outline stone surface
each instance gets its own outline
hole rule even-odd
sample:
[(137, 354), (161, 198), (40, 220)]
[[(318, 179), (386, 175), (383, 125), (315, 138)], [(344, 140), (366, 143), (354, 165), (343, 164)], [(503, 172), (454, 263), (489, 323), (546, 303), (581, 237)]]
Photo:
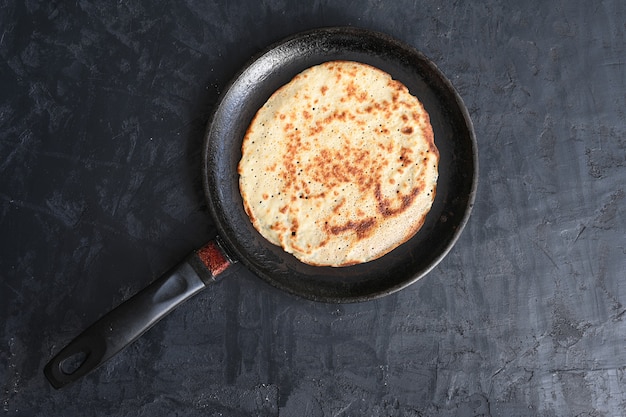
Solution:
[[(355, 1), (137, 2), (28, 2), (4, 1), (0, 6), (0, 376), (2, 411), (11, 416), (76, 416), (88, 414), (126, 416), (562, 416), (613, 416), (626, 414), (626, 214), (626, 24), (626, 3), (619, 1), (496, 2)], [(330, 25), (353, 25), (386, 32), (424, 52), (448, 76), (464, 99), (474, 123), (479, 146), (480, 176), (476, 203), (470, 222), (454, 249), (427, 277), (397, 294), (362, 304), (330, 305), (300, 300), (267, 286), (240, 266), (219, 285), (187, 302), (123, 352), (75, 384), (56, 392), (45, 380), (41, 369), (54, 354), (97, 318), (153, 280), (215, 234), (202, 192), (201, 153), (204, 129), (212, 109), (229, 80), (251, 56), (284, 37), (301, 30)]]

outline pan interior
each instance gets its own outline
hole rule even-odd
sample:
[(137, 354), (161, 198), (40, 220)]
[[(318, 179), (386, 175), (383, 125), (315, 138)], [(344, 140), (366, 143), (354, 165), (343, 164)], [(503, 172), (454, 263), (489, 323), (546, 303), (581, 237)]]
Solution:
[[(309, 299), (333, 302), (362, 301), (394, 292), (416, 281), (432, 269), (447, 253), (456, 241), (466, 222), (474, 199), (477, 174), (476, 144), (471, 122), (460, 98), (451, 85), (436, 67), (418, 51), (382, 34), (354, 28), (326, 28), (299, 34), (274, 45), (251, 61), (234, 79), (223, 95), (207, 128), (205, 154), (205, 189), (210, 209), (222, 238), (233, 255), (259, 276), (274, 286)], [(374, 261), (347, 267), (318, 267), (305, 264), (263, 238), (253, 226), (244, 210), (238, 184), (237, 166), (241, 157), (241, 145), (246, 129), (257, 111), (275, 91), (304, 69), (331, 60), (352, 60), (372, 65), (387, 72), (407, 86), (412, 94), (418, 97), (430, 115), (436, 143), (440, 153), (439, 170), (436, 198), (422, 228), (413, 238), (386, 255)]]

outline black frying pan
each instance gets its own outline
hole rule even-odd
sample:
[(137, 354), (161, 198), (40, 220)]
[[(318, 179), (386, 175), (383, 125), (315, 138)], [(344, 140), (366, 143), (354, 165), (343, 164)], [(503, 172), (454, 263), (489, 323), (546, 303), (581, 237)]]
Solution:
[[(54, 387), (59, 388), (87, 374), (136, 339), (170, 311), (220, 277), (221, 273), (237, 260), (271, 285), (304, 298), (326, 302), (354, 302), (368, 300), (395, 292), (420, 279), (439, 263), (455, 243), (467, 220), (474, 200), (477, 177), (477, 159), (476, 142), (470, 118), (458, 94), (434, 64), (418, 51), (383, 34), (355, 28), (343, 27), (319, 29), (298, 34), (271, 47), (250, 62), (234, 79), (222, 96), (206, 132), (204, 184), (210, 210), (219, 232), (217, 237), (162, 277), (103, 317), (75, 339), (46, 365), (44, 373)], [(355, 60), (380, 68), (405, 84), (424, 105), (430, 116), (436, 144), (440, 152), (439, 175), (435, 200), (422, 228), (413, 238), (381, 258), (364, 264), (338, 268), (306, 265), (267, 241), (254, 228), (244, 210), (238, 186), (237, 166), (241, 156), (241, 143), (246, 129), (255, 113), (274, 91), (304, 69), (329, 60)]]

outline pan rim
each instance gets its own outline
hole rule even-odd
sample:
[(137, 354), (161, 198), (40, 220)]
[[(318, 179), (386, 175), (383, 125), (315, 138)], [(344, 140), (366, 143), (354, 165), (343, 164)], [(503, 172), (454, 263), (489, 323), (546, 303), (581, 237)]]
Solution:
[[(359, 302), (374, 299), (394, 293), (411, 285), (432, 271), (447, 255), (455, 245), (469, 220), (475, 201), (478, 184), (478, 162), (477, 143), (472, 121), (460, 95), (449, 80), (430, 59), (413, 47), (384, 33), (351, 26), (334, 26), (314, 29), (293, 34), (269, 46), (251, 58), (227, 84), (214, 108), (205, 133), (203, 175), (204, 188), (210, 212), (222, 240), (233, 257), (241, 262), (256, 275), (271, 285), (289, 293), (308, 299), (325, 302)], [(241, 251), (238, 243), (229, 232), (221, 219), (223, 210), (219, 208), (220, 198), (215, 195), (219, 185), (213, 181), (212, 168), (211, 142), (215, 137), (214, 132), (216, 120), (229, 98), (229, 94), (241, 81), (245, 73), (254, 65), (277, 49), (285, 47), (291, 43), (308, 39), (314, 39), (318, 36), (347, 36), (360, 36), (366, 41), (371, 38), (402, 49), (426, 66), (436, 75), (443, 88), (451, 96), (462, 119), (471, 151), (472, 172), (469, 186), (464, 197), (466, 202), (463, 213), (455, 224), (455, 228), (447, 242), (437, 255), (433, 256), (428, 266), (392, 285), (367, 293), (324, 294), (307, 291), (300, 291), (274, 278), (264, 270), (259, 268), (250, 258), (250, 254)]]

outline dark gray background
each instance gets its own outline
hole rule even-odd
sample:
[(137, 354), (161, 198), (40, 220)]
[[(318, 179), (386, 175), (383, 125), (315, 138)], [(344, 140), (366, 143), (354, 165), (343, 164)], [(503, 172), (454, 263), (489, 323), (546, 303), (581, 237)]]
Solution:
[[(626, 223), (625, 208), (626, 152), (626, 2), (620, 1), (343, 1), (292, 2), (284, 1), (157, 1), (129, 2), (8, 0), (0, 4), (0, 370), (2, 409), (7, 415), (42, 416), (114, 415), (119, 416), (477, 416), (613, 416), (626, 414)], [(455, 248), (428, 276), (400, 293), (362, 304), (330, 305), (301, 300), (272, 289), (239, 266), (229, 278), (182, 306), (119, 356), (72, 386), (55, 392), (43, 377), (42, 368), (55, 353), (92, 322), (164, 272), (215, 234), (201, 189), (201, 152), (204, 128), (213, 107), (231, 76), (254, 54), (295, 31), (330, 25), (352, 25), (383, 31), (423, 51), (448, 76), (465, 101), (475, 125), (479, 148), (480, 180), (474, 213)]]

